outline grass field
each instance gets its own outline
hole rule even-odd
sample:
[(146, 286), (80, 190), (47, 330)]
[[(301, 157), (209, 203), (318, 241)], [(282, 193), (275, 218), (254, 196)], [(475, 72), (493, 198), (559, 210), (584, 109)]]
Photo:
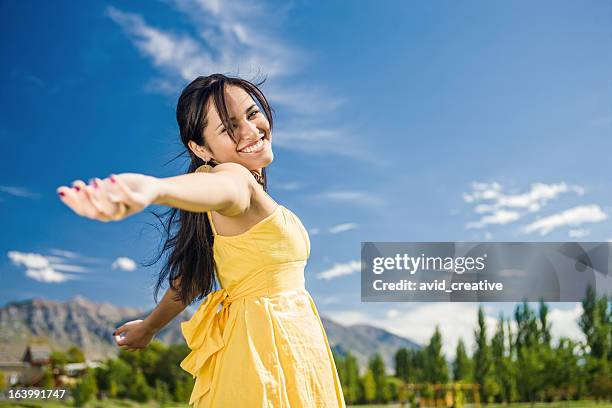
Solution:
[[(510, 407), (515, 408), (612, 408), (612, 402), (602, 403), (597, 404), (593, 401), (571, 401), (571, 402), (549, 403), (551, 404), (537, 403), (533, 406), (528, 403), (520, 403), (508, 405), (496, 404), (482, 405), (482, 407), (493, 408), (506, 408)], [(46, 401), (34, 400), (21, 400), (17, 402), (0, 401), (0, 408), (56, 408), (73, 406), (70, 403), (50, 400)], [(138, 407), (145, 408), (158, 408), (159, 404), (152, 402), (144, 404), (126, 400), (107, 400), (103, 401), (97, 401), (88, 403), (84, 408), (134, 408)], [(389, 404), (387, 405), (350, 405), (349, 408), (400, 408), (400, 404)], [(173, 404), (165, 406), (167, 408), (189, 408), (188, 404)], [(474, 408), (472, 405), (466, 404), (464, 408)], [(408, 404), (404, 406), (408, 408)]]

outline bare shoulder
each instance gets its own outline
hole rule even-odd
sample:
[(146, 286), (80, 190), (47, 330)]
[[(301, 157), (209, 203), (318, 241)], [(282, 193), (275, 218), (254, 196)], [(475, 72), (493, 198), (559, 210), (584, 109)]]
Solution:
[(254, 177), (248, 169), (240, 164), (231, 162), (227, 162), (216, 165), (210, 172), (228, 177), (228, 182), (233, 184), (238, 187), (238, 204), (223, 211), (218, 211), (219, 214), (228, 217), (234, 217), (244, 215), (250, 210), (254, 199), (257, 199), (257, 183)]
[(267, 216), (273, 211), (277, 204), (264, 190), (257, 182), (254, 177), (248, 169), (240, 164), (236, 163), (223, 163), (214, 167), (211, 171), (216, 173), (227, 172), (233, 176), (245, 181), (250, 189), (250, 205), (244, 212), (238, 213), (211, 211), (211, 216), (219, 234), (228, 236), (240, 234), (246, 231)]
[(254, 182), (254, 177), (248, 169), (242, 165), (238, 163), (230, 162), (221, 163), (212, 168), (211, 173), (230, 172), (239, 176), (243, 177), (250, 182), (253, 180)]
[(211, 171), (211, 173), (223, 174), (228, 175), (234, 179), (238, 183), (248, 188), (250, 194), (252, 195), (256, 184), (257, 184), (255, 178), (247, 168), (240, 164), (231, 162), (227, 162), (216, 165)]

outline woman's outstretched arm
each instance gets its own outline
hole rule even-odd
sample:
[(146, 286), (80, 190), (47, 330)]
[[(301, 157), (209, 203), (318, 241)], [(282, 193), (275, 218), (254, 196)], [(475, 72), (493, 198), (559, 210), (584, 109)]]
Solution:
[(159, 178), (137, 173), (122, 173), (103, 179), (95, 178), (91, 179), (91, 184), (87, 185), (81, 180), (76, 180), (72, 183), (73, 187), (61, 186), (56, 188), (61, 200), (80, 216), (105, 222), (118, 221), (141, 211), (152, 203), (161, 204), (193, 212), (217, 211), (226, 216), (235, 216), (243, 213), (249, 208), (256, 183), (249, 170), (240, 164), (228, 162), (216, 165), (210, 173), (192, 173), (166, 178)]
[(249, 208), (254, 188), (254, 180), (250, 172), (242, 165), (235, 163), (223, 163), (214, 167), (210, 173), (192, 173), (159, 179), (158, 196), (153, 203), (173, 207), (193, 212), (203, 212), (211, 210), (215, 210), (226, 216), (234, 216), (243, 213)]
[[(171, 287), (169, 287), (159, 304), (152, 311), (144, 320), (144, 324), (151, 332), (156, 333), (162, 329), (188, 306), (184, 304), (179, 300), (175, 300), (175, 298), (179, 293)], [(180, 278), (178, 278), (176, 283), (177, 287), (180, 287)], [(195, 296), (188, 300), (190, 304)]]
[[(115, 330), (114, 334), (116, 343), (119, 347), (128, 351), (133, 351), (147, 347), (155, 335), (161, 330), (180, 313), (187, 307), (179, 300), (175, 300), (175, 296), (179, 293), (171, 287), (169, 287), (161, 301), (147, 317), (143, 320), (136, 320), (127, 322)], [(180, 287), (180, 276), (176, 281)], [(188, 300), (191, 302), (195, 296)]]

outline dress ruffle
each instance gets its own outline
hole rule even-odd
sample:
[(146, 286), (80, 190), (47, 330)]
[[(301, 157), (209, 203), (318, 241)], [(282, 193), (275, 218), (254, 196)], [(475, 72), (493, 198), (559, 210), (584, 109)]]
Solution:
[[(217, 354), (224, 346), (223, 329), (227, 321), (227, 310), (230, 303), (228, 299), (229, 293), (224, 289), (220, 289), (209, 294), (205, 302), (200, 305), (190, 320), (181, 323), (181, 329), (188, 346), (191, 350), (188, 356), (180, 363), (180, 367), (191, 374), (196, 380), (190, 399), (189, 404), (193, 404), (203, 397), (210, 391), (213, 373), (215, 366)], [(219, 304), (223, 306), (221, 312), (217, 311)]]

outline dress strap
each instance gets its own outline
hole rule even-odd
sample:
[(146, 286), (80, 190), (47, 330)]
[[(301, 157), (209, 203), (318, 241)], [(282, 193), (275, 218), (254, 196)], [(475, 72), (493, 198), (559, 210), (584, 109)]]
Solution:
[(215, 237), (217, 234), (216, 229), (213, 223), (211, 211), (208, 211), (206, 212), (209, 220), (210, 225), (214, 235)]

